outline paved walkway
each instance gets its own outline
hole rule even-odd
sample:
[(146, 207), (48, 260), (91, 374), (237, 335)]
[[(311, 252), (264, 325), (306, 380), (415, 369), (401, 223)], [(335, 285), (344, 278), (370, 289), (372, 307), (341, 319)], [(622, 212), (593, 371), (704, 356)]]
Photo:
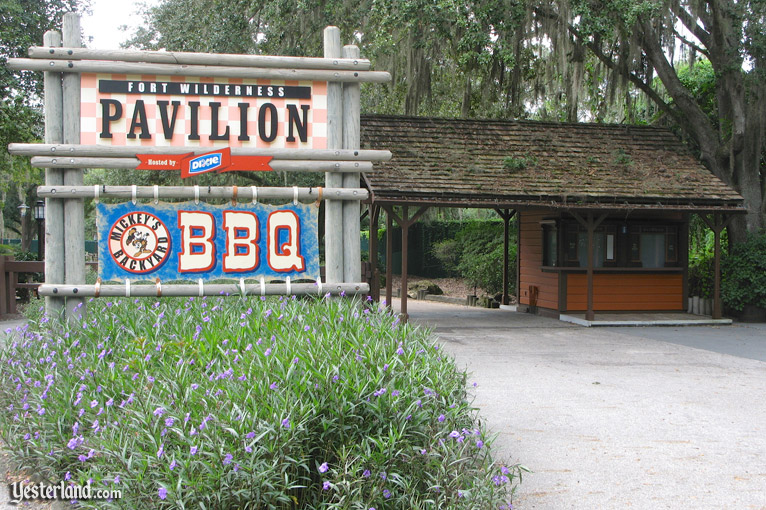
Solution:
[(430, 324), (459, 363), (473, 373), (469, 381), (478, 383), (474, 399), (482, 417), (498, 436), (495, 446), (500, 457), (522, 463), (534, 471), (526, 476), (514, 505), (518, 509), (677, 509), (700, 508), (766, 510), (766, 325), (670, 328), (585, 328), (525, 314), (416, 301), (410, 301), (409, 308), (413, 323)]

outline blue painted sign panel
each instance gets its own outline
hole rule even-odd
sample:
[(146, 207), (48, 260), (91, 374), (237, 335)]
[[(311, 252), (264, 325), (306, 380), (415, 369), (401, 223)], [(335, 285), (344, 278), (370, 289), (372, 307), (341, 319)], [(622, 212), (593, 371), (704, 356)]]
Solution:
[(200, 280), (254, 278), (264, 276), (266, 280), (304, 279), (315, 280), (319, 277), (318, 226), (318, 208), (313, 204), (289, 204), (278, 206), (261, 204), (213, 205), (196, 202), (148, 204), (127, 202), (122, 204), (97, 204), (97, 225), (99, 244), (99, 275), (103, 281), (116, 280)]

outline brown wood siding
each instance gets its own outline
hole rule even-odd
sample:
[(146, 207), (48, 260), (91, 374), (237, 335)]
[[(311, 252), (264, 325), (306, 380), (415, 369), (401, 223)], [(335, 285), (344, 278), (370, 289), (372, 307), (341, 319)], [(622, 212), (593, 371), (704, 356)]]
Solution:
[[(594, 274), (594, 311), (660, 311), (685, 310), (683, 299), (683, 274)], [(567, 274), (567, 295), (566, 310), (571, 311), (586, 311), (587, 287), (586, 274)]]
[(554, 310), (558, 310), (559, 275), (555, 273), (546, 273), (541, 271), (543, 253), (542, 244), (542, 229), (539, 223), (546, 215), (550, 216), (551, 212), (541, 211), (520, 211), (520, 251), (519, 262), (520, 266), (519, 285), (519, 303), (530, 305), (529, 295), (530, 285), (539, 288), (537, 306)]

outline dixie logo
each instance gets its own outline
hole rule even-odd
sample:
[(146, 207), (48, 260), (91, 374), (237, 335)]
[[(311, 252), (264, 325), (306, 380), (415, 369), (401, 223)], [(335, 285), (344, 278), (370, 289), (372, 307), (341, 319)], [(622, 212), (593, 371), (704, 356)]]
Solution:
[(219, 150), (210, 152), (186, 159), (182, 160), (182, 169), (181, 167), (182, 178), (190, 177), (210, 172), (220, 171), (227, 168), (231, 165), (231, 153), (229, 147)]
[(222, 154), (211, 154), (209, 155), (204, 155), (190, 160), (189, 165), (189, 173), (193, 175), (204, 173), (215, 170), (222, 166)]

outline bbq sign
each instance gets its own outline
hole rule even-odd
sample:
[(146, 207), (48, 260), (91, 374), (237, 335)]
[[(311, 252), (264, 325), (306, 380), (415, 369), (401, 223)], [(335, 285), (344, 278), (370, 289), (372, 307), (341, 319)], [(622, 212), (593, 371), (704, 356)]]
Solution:
[(138, 75), (94, 74), (83, 73), (81, 77), (81, 143), (91, 145), (134, 146), (154, 146), (288, 148), (325, 149), (327, 140), (327, 82), (221, 78), (212, 79), (176, 76), (170, 77)]
[(278, 206), (259, 204), (242, 204), (221, 206), (190, 202), (177, 204), (135, 205), (129, 202), (115, 205), (98, 204), (99, 275), (103, 281), (129, 279), (136, 280), (186, 280), (266, 277), (267, 280), (302, 279), (316, 280), (319, 276), (317, 229), (317, 208), (312, 204), (293, 204)]

